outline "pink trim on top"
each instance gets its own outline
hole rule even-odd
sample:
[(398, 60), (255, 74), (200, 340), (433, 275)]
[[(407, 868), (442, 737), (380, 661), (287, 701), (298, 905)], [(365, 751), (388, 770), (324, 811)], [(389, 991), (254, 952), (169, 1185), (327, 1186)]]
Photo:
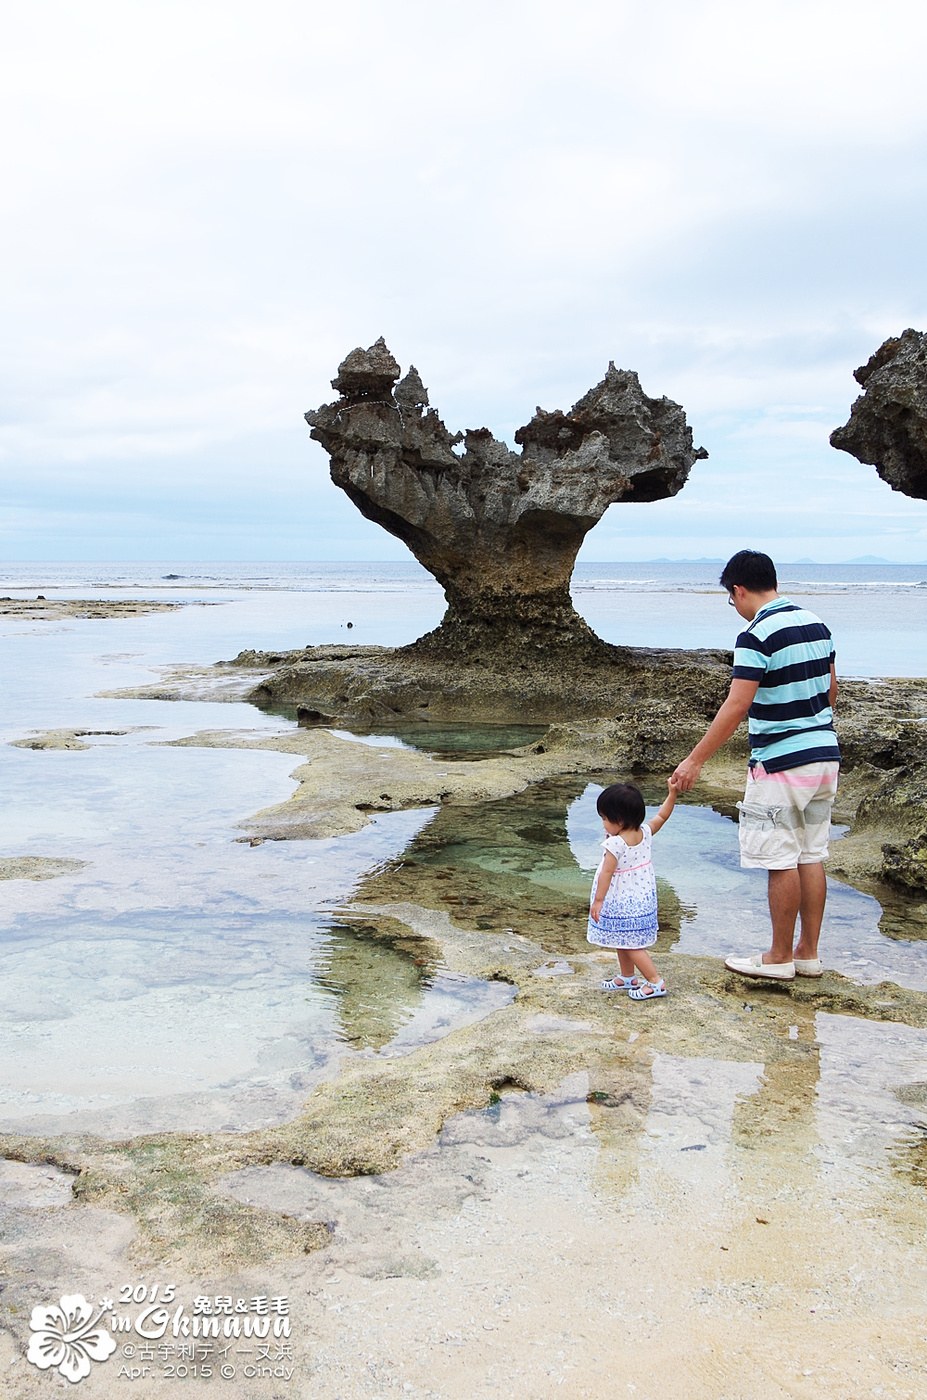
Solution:
[(836, 780), (839, 773), (839, 763), (823, 763), (818, 774), (800, 774), (795, 770), (788, 770), (772, 773), (767, 773), (762, 764), (757, 764), (753, 769), (749, 770), (751, 778), (755, 781), (778, 782), (797, 787), (817, 787), (829, 780)]

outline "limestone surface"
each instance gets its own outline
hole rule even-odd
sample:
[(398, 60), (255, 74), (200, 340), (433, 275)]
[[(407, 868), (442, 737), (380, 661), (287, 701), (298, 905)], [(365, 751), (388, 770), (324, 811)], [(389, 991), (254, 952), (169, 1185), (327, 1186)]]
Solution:
[(892, 488), (914, 498), (927, 499), (927, 334), (908, 328), (901, 336), (887, 339), (866, 364), (855, 371), (854, 377), (865, 390), (852, 407), (849, 421), (830, 435), (831, 445), (854, 456), (863, 463), (875, 465), (878, 473)]
[[(0, 617), (10, 617), (15, 619), (53, 621), (67, 618), (90, 619), (135, 617), (157, 612), (167, 612), (191, 605), (186, 602), (164, 601), (145, 599), (92, 599), (88, 600), (57, 598), (46, 599), (42, 594), (33, 599), (0, 597)], [(194, 606), (209, 606), (204, 603), (198, 603)]]
[(569, 584), (577, 552), (586, 534), (615, 502), (646, 503), (677, 494), (695, 461), (708, 455), (696, 447), (682, 407), (667, 398), (653, 399), (644, 394), (636, 373), (609, 367), (604, 379), (567, 412), (541, 410), (514, 435), (522, 451), (514, 452), (484, 427), (451, 434), (428, 401), (428, 394), (414, 366), (397, 385), (401, 369), (381, 339), (367, 350), (356, 349), (343, 361), (332, 384), (341, 398), (305, 415), (313, 436), (331, 457), (331, 478), (366, 516), (402, 540), (445, 589), (449, 608), (440, 627), (413, 645), (420, 652), (507, 650), (513, 646), (606, 649), (572, 607)]
[(89, 862), (62, 857), (18, 856), (20, 857), (0, 857), (0, 880), (28, 880), (39, 881), (57, 878), (75, 873), (84, 868)]

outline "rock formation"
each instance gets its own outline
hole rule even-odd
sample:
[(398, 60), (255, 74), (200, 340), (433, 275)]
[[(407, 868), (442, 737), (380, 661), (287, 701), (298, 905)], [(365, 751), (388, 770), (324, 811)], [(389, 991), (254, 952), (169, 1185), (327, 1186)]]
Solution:
[(414, 645), (419, 653), (474, 654), (487, 649), (563, 647), (587, 655), (605, 647), (573, 609), (569, 587), (576, 554), (586, 534), (614, 501), (650, 502), (678, 493), (694, 461), (708, 454), (694, 446), (683, 408), (668, 399), (647, 398), (635, 373), (609, 367), (604, 379), (567, 413), (538, 411), (514, 436), (522, 451), (516, 454), (484, 428), (451, 435), (437, 414), (414, 366), (397, 385), (401, 369), (381, 339), (368, 350), (356, 349), (343, 361), (332, 384), (342, 397), (305, 415), (313, 436), (330, 455), (332, 479), (365, 515), (402, 540), (444, 587), (448, 608), (441, 626)]
[(927, 499), (927, 334), (907, 328), (900, 337), (888, 339), (863, 367), (856, 369), (854, 377), (865, 391), (853, 404), (849, 422), (830, 435), (830, 444), (855, 456), (862, 463), (875, 465), (879, 475), (895, 490), (919, 499)]

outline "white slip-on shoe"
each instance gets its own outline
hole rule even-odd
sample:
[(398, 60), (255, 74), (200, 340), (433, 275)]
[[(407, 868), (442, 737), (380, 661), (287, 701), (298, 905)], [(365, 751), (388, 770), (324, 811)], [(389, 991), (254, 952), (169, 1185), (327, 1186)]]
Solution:
[(767, 964), (762, 962), (762, 953), (748, 957), (729, 958), (725, 960), (725, 967), (741, 975), (758, 978), (764, 978), (772, 980), (793, 980), (796, 975), (796, 968), (794, 962), (779, 964)]
[(824, 970), (822, 962), (818, 959), (802, 959), (794, 958), (794, 965), (796, 976), (812, 977), (816, 978), (822, 976)]

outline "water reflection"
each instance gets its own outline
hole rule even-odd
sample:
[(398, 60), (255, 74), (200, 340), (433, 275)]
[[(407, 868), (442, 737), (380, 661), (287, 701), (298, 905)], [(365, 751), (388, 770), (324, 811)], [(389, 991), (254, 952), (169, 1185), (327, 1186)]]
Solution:
[[(608, 777), (596, 775), (550, 779), (504, 800), (475, 805), (445, 806), (414, 837), (399, 860), (365, 878), (359, 896), (372, 902), (406, 901), (449, 912), (467, 927), (503, 932), (508, 928), (526, 934), (552, 953), (575, 954), (589, 950), (585, 934), (590, 882), (601, 852), (602, 828), (594, 803)], [(758, 951), (768, 945), (769, 929), (764, 872), (741, 870), (733, 807), (711, 807), (683, 800), (654, 844), (661, 928), (656, 950), (722, 958), (734, 952)], [(917, 989), (927, 989), (927, 946), (918, 923), (904, 922), (907, 905), (901, 900), (890, 902), (891, 920), (886, 924), (878, 900), (831, 878), (822, 948), (825, 964), (864, 984), (888, 980)], [(664, 799), (665, 787), (644, 781), (642, 787), (650, 812)]]
[(6, 1087), (0, 1088), (0, 1130), (33, 1132), (88, 1131), (112, 1135), (169, 1129), (230, 1130), (274, 1124), (296, 1111), (311, 1087), (337, 1072), (339, 1058), (346, 1052), (402, 1054), (486, 1015), (511, 1000), (512, 987), (442, 972), (417, 940), (334, 922), (319, 913), (160, 914), (149, 911), (137, 916), (74, 916), (66, 923), (32, 920), (3, 947), (1, 959), (0, 1044)]
[[(592, 868), (577, 861), (567, 824), (579, 801), (594, 808), (594, 789), (585, 778), (566, 777), (535, 785), (505, 800), (479, 804), (442, 807), (410, 843), (400, 860), (366, 878), (361, 887), (360, 898), (378, 902), (407, 901), (448, 912), (470, 927), (502, 932), (509, 928), (523, 932), (554, 953), (589, 952), (585, 934)], [(659, 880), (661, 935), (658, 950), (667, 950), (678, 937), (681, 920), (687, 916), (671, 884)]]
[(355, 1047), (379, 1050), (394, 1040), (422, 1006), (425, 990), (433, 981), (437, 963), (436, 948), (430, 956), (423, 956), (427, 947), (423, 942), (380, 925), (343, 922), (332, 926), (314, 967), (314, 982), (335, 995), (335, 1014), (342, 1038)]
[(869, 1168), (886, 1168), (891, 1150), (899, 1145), (922, 1146), (927, 1117), (927, 1030), (896, 1023), (876, 1023), (820, 1012), (815, 1021), (820, 1050), (820, 1079), (817, 1104), (818, 1126), (822, 1145), (822, 1169), (864, 1182)]
[(653, 1166), (690, 1186), (708, 1187), (707, 1195), (717, 1206), (732, 1184), (730, 1148), (735, 1105), (740, 1098), (757, 1093), (764, 1065), (760, 1063), (659, 1055), (654, 1055), (652, 1101), (645, 1128), (645, 1143)]

